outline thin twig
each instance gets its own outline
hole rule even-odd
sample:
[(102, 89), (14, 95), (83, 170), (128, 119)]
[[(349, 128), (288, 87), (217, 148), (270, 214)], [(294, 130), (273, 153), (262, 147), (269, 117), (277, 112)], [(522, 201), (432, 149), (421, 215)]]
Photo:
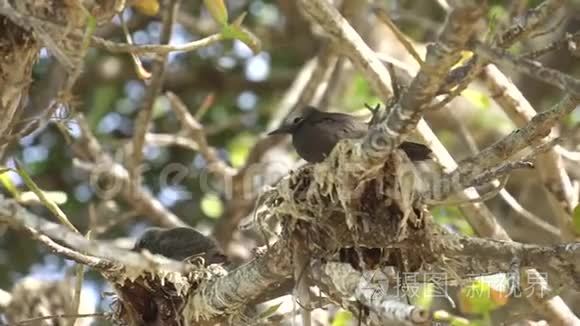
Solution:
[(78, 318), (89, 318), (94, 317), (101, 318), (105, 318), (108, 316), (104, 313), (91, 313), (89, 314), (64, 314), (47, 316), (37, 317), (19, 321), (13, 324), (13, 326), (21, 325), (25, 325), (33, 323), (36, 323), (43, 320), (54, 319), (64, 319), (73, 318), (73, 321)]
[(421, 67), (423, 64), (423, 60), (413, 46), (410, 41), (408, 41), (406, 37), (391, 20), (386, 10), (380, 7), (373, 9), (378, 18), (389, 27), (397, 39)]
[(523, 73), (539, 80), (550, 84), (577, 97), (580, 97), (580, 80), (557, 70), (550, 68), (544, 67), (538, 62), (523, 58), (518, 58), (506, 51), (496, 48), (492, 48), (479, 42), (474, 42), (473, 47), (474, 51), (485, 60), (493, 61), (494, 63), (508, 67), (516, 71)]
[[(516, 212), (518, 216), (524, 219), (524, 221), (529, 223), (541, 229), (551, 235), (555, 239), (560, 239), (560, 233), (558, 229), (543, 220), (542, 219), (526, 209), (525, 209), (503, 186), (499, 192), (499, 196)], [(461, 134), (468, 145), (469, 148), (472, 155), (476, 155), (479, 150), (474, 138), (464, 124), (452, 112), (451, 117), (453, 118), (457, 125)], [(497, 187), (500, 182), (496, 180), (492, 182), (493, 186)]]
[(199, 122), (211, 107), (213, 103), (215, 98), (215, 94), (214, 93), (210, 93), (203, 99), (202, 103), (198, 109), (195, 114), (195, 117)]
[(567, 34), (561, 39), (555, 41), (541, 49), (534, 50), (530, 52), (522, 54), (519, 58), (535, 59), (546, 54), (551, 52), (556, 51), (567, 46), (568, 46), (569, 42), (577, 42), (580, 38), (580, 32), (577, 32), (573, 34)]
[(146, 136), (145, 141), (149, 144), (162, 147), (167, 146), (177, 146), (181, 147), (186, 148), (193, 151), (199, 151), (199, 145), (195, 141), (188, 137), (180, 135), (172, 134), (147, 133)]
[[(514, 24), (507, 28), (502, 34), (497, 37), (497, 43), (500, 48), (508, 48), (516, 42), (522, 39), (537, 29), (558, 9), (564, 5), (564, 1), (560, 0), (547, 0), (536, 7), (530, 10), (523, 16), (514, 19)], [(464, 91), (468, 86), (479, 74), (484, 67), (488, 64), (488, 60), (483, 60), (475, 55), (463, 65), (454, 69), (449, 75), (453, 75), (455, 71), (460, 71), (465, 75), (461, 81), (448, 95), (444, 100), (429, 109), (436, 110), (445, 106)]]
[(24, 226), (23, 228), (30, 236), (46, 246), (51, 252), (60, 256), (68, 258), (78, 263), (86, 265), (98, 270), (108, 270), (113, 269), (117, 266), (114, 263), (98, 257), (86, 255), (62, 245), (52, 240), (50, 236), (43, 234), (38, 230), (28, 226)]
[[(475, 156), (461, 161), (457, 169), (441, 180), (442, 184), (448, 182), (453, 185), (455, 180), (459, 180), (461, 184), (468, 184), (470, 179), (480, 173), (477, 171), (484, 171), (500, 164), (517, 152), (537, 140), (547, 136), (550, 132), (552, 127), (563, 117), (574, 110), (578, 101), (570, 96), (566, 96), (563, 100), (548, 110), (538, 114), (525, 126), (514, 131), (509, 135), (500, 140), (493, 145), (483, 150)], [(440, 194), (444, 196), (444, 192)]]
[[(143, 66), (141, 60), (137, 54), (131, 52), (130, 55), (136, 72), (139, 77), (143, 80), (147, 80), (151, 77), (151, 73), (146, 70)], [(126, 40), (129, 45), (133, 45), (133, 42), (131, 34), (125, 21), (123, 13), (119, 13), (118, 17), (121, 23), (122, 29)]]
[[(573, 188), (569, 177), (563, 166), (563, 159), (555, 149), (556, 148), (552, 148), (545, 153), (540, 155), (536, 160), (539, 174), (547, 191), (556, 199), (551, 201), (556, 217), (560, 225), (561, 234), (567, 239), (573, 239), (573, 235), (569, 227), (572, 209), (576, 206), (576, 202)], [(484, 68), (483, 79), (486, 85), (490, 89), (493, 98), (518, 127), (522, 127), (531, 120), (536, 115), (536, 111), (519, 90), (496, 66), (491, 64)], [(539, 139), (532, 144), (536, 146), (547, 143), (548, 139)]]
[(201, 154), (207, 162), (207, 165), (210, 170), (218, 172), (222, 177), (229, 177), (235, 174), (235, 170), (227, 165), (219, 156), (217, 150), (216, 150), (208, 144), (203, 127), (189, 112), (185, 104), (172, 92), (167, 92), (166, 95), (169, 100), (174, 111), (181, 122), (184, 129), (198, 146)]
[(154, 54), (163, 56), (173, 52), (189, 52), (197, 50), (218, 42), (224, 40), (222, 33), (209, 36), (202, 39), (178, 45), (154, 44), (146, 44), (136, 45), (128, 43), (120, 43), (107, 40), (93, 36), (92, 39), (92, 44), (97, 47), (101, 48), (113, 53), (129, 53), (137, 55), (150, 54)]
[(76, 120), (81, 131), (81, 135), (77, 140), (75, 144), (76, 154), (79, 158), (83, 159), (85, 164), (77, 165), (88, 169), (92, 178), (100, 178), (104, 176), (111, 178), (113, 183), (119, 187), (113, 195), (120, 197), (137, 211), (150, 220), (153, 224), (166, 227), (187, 226), (182, 220), (165, 207), (157, 198), (137, 184), (135, 180), (130, 180), (128, 171), (121, 165), (115, 162), (108, 153), (103, 150), (100, 144), (89, 128), (88, 124), (83, 115), (77, 114)]
[[(152, 73), (152, 77), (144, 95), (135, 124), (135, 131), (133, 137), (132, 157), (129, 166), (129, 172), (132, 180), (140, 180), (140, 175), (139, 166), (142, 160), (146, 133), (153, 115), (153, 109), (155, 101), (161, 90), (165, 73), (167, 60), (167, 53), (157, 58), (153, 64)], [(180, 0), (170, 0), (163, 15), (160, 43), (165, 44), (169, 43), (173, 26), (178, 8)]]
[[(102, 271), (119, 271), (120, 266), (153, 271), (159, 269), (181, 273), (186, 272), (190, 269), (186, 264), (168, 259), (159, 259), (155, 256), (147, 256), (119, 248), (107, 243), (88, 239), (59, 224), (51, 222), (32, 213), (23, 208), (13, 200), (3, 198), (0, 202), (0, 222), (5, 223), (18, 230), (24, 230), (47, 246), (57, 254)], [(57, 240), (63, 244), (56, 243), (53, 239)]]
[[(295, 104), (294, 109), (290, 114), (291, 114), (295, 111), (301, 111), (308, 104), (317, 106), (327, 88), (328, 80), (331, 76), (338, 59), (336, 53), (336, 49), (333, 48), (331, 44), (326, 43), (319, 52), (316, 59), (316, 65), (308, 81), (302, 91)], [(322, 111), (329, 108), (321, 107)]]
[(559, 9), (565, 5), (566, 1), (564, 0), (546, 0), (534, 8), (528, 10), (524, 16), (514, 19), (514, 23), (509, 27), (502, 34), (498, 36), (497, 41), (498, 45), (503, 48), (507, 48), (533, 32), (545, 23), (545, 21), (555, 13)]

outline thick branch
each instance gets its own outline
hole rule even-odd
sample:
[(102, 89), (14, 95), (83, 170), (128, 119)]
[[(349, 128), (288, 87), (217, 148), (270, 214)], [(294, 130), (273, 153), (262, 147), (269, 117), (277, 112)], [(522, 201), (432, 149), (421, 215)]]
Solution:
[[(181, 263), (171, 261), (166, 259), (161, 263), (156, 260), (148, 259), (145, 256), (109, 245), (102, 242), (89, 240), (81, 235), (71, 231), (64, 226), (48, 221), (29, 212), (20, 206), (16, 201), (4, 198), (0, 198), (0, 223), (6, 223), (16, 229), (23, 229), (40, 241), (48, 245), (59, 254), (83, 264), (87, 264), (102, 271), (110, 271), (121, 266), (131, 267), (143, 270), (155, 270), (161, 266), (163, 270), (179, 272), (185, 271), (185, 265)], [(67, 245), (68, 248), (62, 246), (54, 243), (53, 239), (57, 240)], [(100, 259), (94, 257), (100, 257)]]
[[(214, 318), (216, 313), (234, 312), (258, 298), (263, 294), (292, 276), (291, 255), (287, 254), (289, 250), (288, 244), (283, 241), (279, 241), (271, 247), (269, 251), (262, 256), (234, 270), (224, 277), (218, 279), (214, 282), (203, 284), (189, 300), (184, 311), (184, 315), (189, 322), (195, 323), (201, 320)], [(201, 314), (213, 311), (214, 314)], [(211, 309), (205, 309), (201, 307), (211, 307)]]
[(473, 34), (480, 19), (486, 12), (486, 2), (453, 9), (450, 14), (436, 44), (429, 47), (427, 53), (425, 61), (420, 70), (407, 91), (403, 93), (402, 97), (398, 104), (389, 114), (386, 121), (379, 127), (372, 130), (366, 140), (365, 144), (369, 150), (369, 155), (376, 157), (384, 156), (385, 151), (391, 151), (402, 142), (401, 136), (405, 136), (415, 129), (421, 117), (422, 113), (435, 96), (445, 81), (449, 70), (460, 58), (460, 53)]
[(418, 324), (422, 324), (428, 321), (430, 317), (428, 311), (403, 302), (403, 298), (390, 296), (383, 287), (384, 284), (377, 283), (376, 279), (376, 275), (371, 276), (363, 274), (353, 269), (349, 264), (329, 262), (315, 267), (313, 272), (318, 280), (327, 286), (335, 289), (340, 292), (343, 296), (348, 297), (354, 295), (356, 299), (378, 315), (383, 322), (387, 323), (395, 321), (413, 325)]

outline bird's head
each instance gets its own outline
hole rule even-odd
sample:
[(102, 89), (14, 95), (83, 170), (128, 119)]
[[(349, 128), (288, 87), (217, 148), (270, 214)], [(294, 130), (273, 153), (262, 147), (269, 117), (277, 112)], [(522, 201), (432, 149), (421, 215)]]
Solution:
[(306, 120), (310, 118), (314, 114), (319, 111), (315, 108), (311, 106), (306, 106), (303, 110), (297, 111), (290, 114), (284, 121), (280, 127), (268, 133), (268, 135), (289, 134), (294, 134), (303, 124)]
[(143, 249), (150, 249), (151, 245), (155, 244), (160, 236), (164, 231), (163, 229), (159, 228), (150, 228), (141, 235), (141, 236), (136, 242), (134, 246), (133, 251), (140, 251)]

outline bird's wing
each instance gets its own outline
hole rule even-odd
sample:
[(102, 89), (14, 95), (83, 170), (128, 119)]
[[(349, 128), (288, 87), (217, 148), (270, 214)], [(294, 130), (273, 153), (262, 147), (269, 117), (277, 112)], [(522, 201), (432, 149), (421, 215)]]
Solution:
[(321, 127), (317, 125), (321, 125), (331, 126), (337, 134), (339, 139), (347, 138), (352, 139), (357, 138), (361, 138), (367, 134), (368, 130), (368, 125), (355, 117), (346, 114), (338, 113), (330, 113), (329, 115), (323, 116), (318, 117), (312, 121), (312, 125), (316, 125), (319, 127)]
[(411, 142), (406, 141), (406, 142), (401, 143), (400, 147), (412, 161), (422, 161), (427, 160), (432, 158), (432, 151), (425, 145), (417, 143)]
[(213, 245), (212, 240), (206, 237), (199, 232), (191, 228), (175, 228), (167, 231), (159, 241), (159, 246), (162, 252), (180, 260), (184, 259), (189, 256), (204, 252)]

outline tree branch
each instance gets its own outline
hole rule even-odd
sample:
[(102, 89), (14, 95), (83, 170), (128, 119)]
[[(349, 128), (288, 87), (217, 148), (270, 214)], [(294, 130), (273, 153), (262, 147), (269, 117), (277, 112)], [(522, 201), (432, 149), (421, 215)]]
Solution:
[[(167, 227), (187, 226), (182, 220), (166, 208), (150, 193), (144, 190), (135, 180), (130, 180), (129, 173), (121, 164), (116, 163), (101, 147), (98, 141), (92, 133), (83, 115), (79, 114), (76, 118), (82, 133), (75, 143), (76, 155), (89, 162), (87, 169), (91, 176), (92, 186), (105, 197), (120, 196), (137, 211), (141, 213), (152, 221), (154, 224)], [(110, 181), (110, 189), (99, 189), (99, 182), (104, 180)]]
[[(128, 169), (130, 174), (130, 178), (134, 180), (140, 180), (140, 175), (139, 166), (141, 162), (143, 154), (143, 147), (145, 143), (145, 138), (153, 113), (153, 106), (161, 90), (165, 73), (168, 55), (164, 54), (155, 58), (152, 70), (152, 77), (145, 91), (136, 120), (133, 138), (132, 155)], [(163, 13), (160, 43), (165, 44), (169, 43), (171, 36), (171, 31), (174, 24), (178, 9), (180, 0), (165, 0), (166, 7)]]

